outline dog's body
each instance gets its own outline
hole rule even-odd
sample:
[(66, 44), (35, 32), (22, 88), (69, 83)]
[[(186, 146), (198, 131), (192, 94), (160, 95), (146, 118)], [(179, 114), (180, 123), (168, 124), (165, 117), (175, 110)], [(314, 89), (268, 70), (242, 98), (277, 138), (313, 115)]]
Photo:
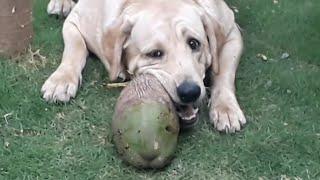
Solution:
[[(76, 4), (70, 0), (51, 0), (48, 6), (48, 13), (68, 15), (63, 28), (63, 35), (65, 46), (61, 64), (58, 68), (48, 79), (42, 87), (43, 97), (48, 101), (58, 101), (67, 102), (75, 95), (82, 78), (81, 73), (86, 61), (88, 51), (95, 53), (105, 66), (112, 81), (119, 79), (128, 79), (132, 76), (147, 73), (155, 75), (166, 89), (175, 103), (183, 109), (189, 109), (194, 106), (204, 97), (205, 89), (203, 82), (207, 70), (212, 70), (211, 74), (214, 84), (211, 91), (210, 108), (210, 120), (219, 131), (233, 132), (239, 131), (242, 125), (247, 122), (240, 108), (235, 95), (235, 76), (242, 49), (242, 38), (235, 22), (233, 13), (228, 7), (223, 0), (93, 0), (81, 0)], [(186, 121), (194, 119), (195, 110), (190, 114), (182, 118)]]

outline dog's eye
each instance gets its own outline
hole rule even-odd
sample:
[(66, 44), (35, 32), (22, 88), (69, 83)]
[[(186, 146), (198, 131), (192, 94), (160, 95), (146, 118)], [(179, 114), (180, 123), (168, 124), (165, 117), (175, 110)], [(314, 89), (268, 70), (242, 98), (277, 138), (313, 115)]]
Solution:
[(156, 59), (163, 57), (164, 53), (162, 50), (153, 50), (145, 55), (150, 58), (158, 58)]
[(192, 50), (193, 51), (198, 51), (200, 48), (201, 44), (197, 39), (193, 38), (189, 38), (187, 42), (190, 47)]

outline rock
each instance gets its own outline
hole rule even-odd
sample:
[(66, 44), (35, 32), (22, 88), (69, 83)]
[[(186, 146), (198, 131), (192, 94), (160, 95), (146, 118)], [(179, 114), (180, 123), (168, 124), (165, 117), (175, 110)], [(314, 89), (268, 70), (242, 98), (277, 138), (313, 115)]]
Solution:
[(286, 52), (281, 55), (281, 59), (288, 59), (290, 57), (289, 53)]

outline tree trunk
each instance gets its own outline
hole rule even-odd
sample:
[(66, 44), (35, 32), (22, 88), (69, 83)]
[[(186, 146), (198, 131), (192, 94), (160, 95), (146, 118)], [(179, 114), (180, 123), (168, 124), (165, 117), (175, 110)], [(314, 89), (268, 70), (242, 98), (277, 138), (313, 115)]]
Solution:
[(0, 55), (13, 56), (18, 54), (24, 51), (28, 46), (32, 39), (33, 34), (32, 19), (32, 0), (0, 0)]

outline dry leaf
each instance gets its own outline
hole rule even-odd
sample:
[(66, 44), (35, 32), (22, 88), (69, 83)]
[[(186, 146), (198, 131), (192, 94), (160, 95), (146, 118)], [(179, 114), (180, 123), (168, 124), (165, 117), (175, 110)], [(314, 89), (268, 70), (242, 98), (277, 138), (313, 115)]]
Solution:
[(258, 59), (259, 58), (263, 60), (263, 61), (267, 61), (268, 59), (266, 55), (259, 53), (257, 55)]
[(236, 13), (239, 13), (239, 11), (237, 7), (233, 6), (231, 6), (232, 10)]

